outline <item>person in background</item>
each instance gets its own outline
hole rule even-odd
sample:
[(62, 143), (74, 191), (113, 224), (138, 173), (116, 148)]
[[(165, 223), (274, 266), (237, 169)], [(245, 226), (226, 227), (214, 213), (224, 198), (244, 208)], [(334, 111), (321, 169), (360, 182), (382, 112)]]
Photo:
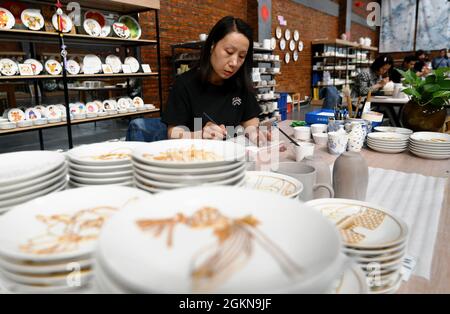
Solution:
[(447, 53), (446, 49), (441, 49), (439, 53), (439, 57), (434, 58), (432, 62), (432, 66), (434, 70), (435, 70), (442, 67), (450, 67), (450, 61), (448, 57), (447, 58)]
[(392, 70), (390, 76), (391, 80), (395, 83), (401, 83), (402, 76), (398, 70), (406, 71), (411, 70), (414, 68), (415, 63), (415, 59), (416, 59), (414, 55), (406, 55), (404, 59), (402, 64), (401, 67), (397, 68), (392, 68)]
[(354, 87), (352, 91), (352, 98), (362, 97), (366, 97), (371, 90), (372, 94), (377, 94), (391, 79), (387, 76), (394, 63), (392, 58), (388, 55), (381, 55), (377, 57), (368, 70), (361, 71), (355, 79)]
[(426, 76), (427, 75), (431, 72), (431, 69), (426, 65), (427, 59), (427, 57), (424, 51), (422, 50), (418, 50), (416, 53), (416, 62), (414, 66), (414, 72), (415, 70), (417, 76), (422, 77)]

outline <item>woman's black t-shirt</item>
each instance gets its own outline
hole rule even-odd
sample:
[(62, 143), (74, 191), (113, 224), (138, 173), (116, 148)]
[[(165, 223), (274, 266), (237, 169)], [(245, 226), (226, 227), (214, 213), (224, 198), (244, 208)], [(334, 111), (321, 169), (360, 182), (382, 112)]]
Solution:
[(238, 88), (231, 82), (225, 82), (222, 86), (214, 85), (210, 83), (203, 85), (197, 74), (197, 70), (193, 69), (183, 74), (177, 78), (170, 94), (168, 103), (162, 115), (162, 120), (165, 124), (175, 126), (184, 126), (188, 127), (190, 131), (199, 131), (194, 129), (194, 118), (202, 118), (202, 128), (209, 120), (204, 113), (220, 125), (236, 127), (242, 123), (258, 116), (261, 111), (254, 94), (247, 92), (245, 88)]

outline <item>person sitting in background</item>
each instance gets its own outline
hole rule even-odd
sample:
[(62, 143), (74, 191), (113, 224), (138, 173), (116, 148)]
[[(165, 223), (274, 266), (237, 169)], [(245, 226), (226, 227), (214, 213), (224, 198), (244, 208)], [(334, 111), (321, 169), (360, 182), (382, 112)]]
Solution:
[(406, 55), (404, 59), (402, 64), (401, 67), (397, 68), (393, 68), (390, 75), (391, 80), (395, 83), (401, 83), (402, 76), (400, 72), (398, 70), (406, 71), (411, 70), (414, 68), (415, 62), (415, 56), (413, 55)]
[(370, 90), (373, 94), (377, 94), (390, 80), (389, 77), (385, 77), (393, 66), (394, 63), (392, 57), (385, 55), (381, 55), (377, 57), (368, 70), (361, 71), (355, 79), (354, 87), (352, 91), (352, 98), (363, 97), (367, 96)]
[(439, 57), (434, 58), (432, 62), (432, 66), (434, 70), (435, 70), (442, 67), (450, 67), (450, 60), (448, 59), (446, 49), (441, 49), (439, 53)]
[(416, 62), (414, 66), (414, 72), (415, 70), (417, 76), (422, 77), (426, 76), (427, 75), (431, 72), (431, 69), (427, 67), (426, 63), (427, 59), (427, 57), (424, 51), (422, 50), (418, 50), (416, 53)]

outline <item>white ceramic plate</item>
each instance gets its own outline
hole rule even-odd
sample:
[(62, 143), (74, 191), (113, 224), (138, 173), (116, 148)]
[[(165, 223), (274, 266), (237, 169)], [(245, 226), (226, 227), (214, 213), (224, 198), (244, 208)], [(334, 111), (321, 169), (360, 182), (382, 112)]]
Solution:
[(347, 269), (344, 273), (335, 283), (332, 288), (331, 294), (367, 294), (369, 290), (364, 272), (361, 269), (358, 265), (354, 264)]
[(289, 64), (290, 60), (290, 54), (288, 51), (285, 56), (285, 60), (286, 64)]
[(402, 134), (409, 135), (413, 133), (413, 131), (409, 129), (397, 127), (389, 127), (383, 126), (379, 126), (374, 128), (375, 131), (381, 132), (398, 133)]
[(342, 199), (320, 199), (311, 201), (306, 204), (315, 208), (331, 221), (335, 223), (340, 231), (345, 245), (349, 247), (366, 249), (369, 248), (380, 248), (396, 246), (406, 241), (408, 234), (408, 227), (404, 222), (389, 211), (374, 204), (352, 200)]
[(111, 178), (128, 176), (132, 177), (133, 175), (133, 171), (131, 170), (127, 171), (107, 172), (104, 173), (100, 172), (89, 172), (79, 171), (72, 169), (70, 169), (70, 173), (79, 177), (88, 178), (98, 179), (105, 178)]
[(24, 112), (20, 109), (15, 108), (8, 111), (8, 120), (11, 122), (13, 122), (18, 123), (16, 122), (24, 121), (26, 117)]
[(80, 146), (68, 151), (67, 155), (70, 160), (76, 163), (89, 166), (96, 166), (103, 165), (107, 166), (118, 165), (131, 165), (131, 161), (130, 161), (133, 150), (145, 147), (150, 143), (138, 142), (107, 142), (105, 143), (98, 143)]
[(102, 63), (101, 59), (97, 56), (92, 54), (88, 55), (86, 55), (83, 59), (83, 67), (82, 69), (85, 74), (97, 74), (101, 72), (102, 70)]
[(120, 73), (122, 70), (122, 63), (119, 57), (118, 57), (114, 55), (108, 55), (106, 58), (105, 62), (112, 67), (113, 73)]
[(410, 142), (409, 148), (410, 146), (410, 149), (425, 153), (437, 154), (437, 155), (441, 154), (446, 155), (450, 155), (450, 148), (448, 149), (443, 149), (433, 148), (433, 149), (415, 144), (411, 143)]
[(14, 263), (10, 261), (0, 258), (0, 268), (4, 269), (9, 272), (22, 274), (27, 275), (33, 275), (59, 273), (67, 272), (73, 269), (74, 263), (76, 263), (76, 266), (80, 269), (84, 269), (93, 265), (93, 261), (89, 259), (85, 260), (76, 260), (64, 263), (49, 264), (29, 263)]
[(271, 40), (271, 48), (270, 46), (271, 50), (274, 50), (276, 47), (276, 38), (272, 37)]
[[(201, 167), (203, 168), (220, 166), (233, 163), (244, 160), (245, 156), (245, 147), (230, 141), (190, 140), (183, 140), (168, 140), (149, 143), (145, 146), (141, 146), (134, 151), (132, 155), (134, 159), (141, 163), (152, 166), (157, 166), (169, 168), (192, 168)], [(192, 154), (195, 154), (194, 159), (191, 159)], [(159, 158), (166, 158), (170, 158), (165, 160)]]
[(355, 254), (347, 254), (347, 255), (352, 257), (358, 262), (363, 263), (367, 263), (376, 262), (381, 263), (393, 261), (397, 261), (399, 259), (403, 259), (406, 253), (405, 249), (400, 251), (393, 254), (387, 254), (383, 256), (367, 257), (363, 257), (359, 255)]
[(78, 164), (73, 162), (69, 162), (69, 167), (72, 171), (73, 169), (79, 171), (92, 173), (99, 174), (112, 173), (117, 172), (132, 171), (132, 164), (118, 165), (107, 166), (103, 165), (95, 166), (90, 166)]
[(296, 42), (293, 40), (292, 39), (289, 43), (289, 47), (290, 51), (294, 51), (296, 48)]
[[(332, 266), (339, 256), (341, 243), (336, 229), (322, 217), (299, 201), (285, 198), (278, 195), (232, 187), (201, 187), (176, 190), (159, 194), (152, 199), (152, 206), (148, 207), (148, 202), (136, 202), (129, 210), (120, 212), (105, 226), (99, 240), (99, 252), (105, 264), (103, 270), (112, 278), (127, 290), (138, 292), (157, 292), (188, 293), (200, 291), (220, 293), (305, 292), (313, 293), (326, 290), (336, 275), (334, 268), (332, 279), (325, 280)], [(246, 217), (247, 221), (258, 221), (255, 225), (241, 230), (255, 230), (251, 233), (263, 242), (253, 242), (242, 233), (242, 242), (235, 242), (226, 237), (222, 243), (233, 253), (229, 260), (242, 263), (228, 265), (227, 272), (221, 266), (226, 266), (225, 261), (218, 259), (214, 264), (213, 274), (225, 276), (212, 283), (211, 276), (201, 282), (191, 275), (197, 267), (215, 252), (215, 246), (219, 249), (213, 226), (200, 224), (194, 229), (189, 224), (181, 223), (173, 225), (174, 235), (163, 233), (160, 237), (156, 237), (150, 232), (145, 232), (145, 225), (151, 226), (153, 220), (157, 228), (159, 219), (172, 219), (180, 214), (193, 219), (192, 224), (200, 217), (213, 221), (221, 217), (230, 224)], [(284, 272), (279, 263), (288, 264), (291, 269)], [(272, 254), (279, 254), (285, 258), (281, 261)], [(210, 208), (210, 214), (205, 213), (205, 206)], [(169, 247), (167, 240), (169, 235), (172, 239)], [(180, 209), (180, 200), (190, 200), (183, 203)], [(245, 246), (252, 248), (246, 253)], [(277, 253), (273, 253), (273, 248), (277, 248)], [(232, 232), (233, 239), (237, 234)], [(203, 214), (207, 216), (192, 216)]]
[(450, 155), (436, 155), (428, 153), (424, 153), (411, 149), (410, 152), (419, 157), (426, 158), (424, 159), (440, 160), (444, 160), (450, 158)]
[(304, 47), (304, 45), (302, 41), (299, 41), (298, 44), (298, 51), (301, 52), (303, 51)]
[(390, 153), (394, 154), (403, 152), (407, 150), (407, 148), (386, 148), (370, 145), (372, 144), (367, 145), (372, 149), (379, 152), (384, 153)]
[(57, 75), (61, 74), (62, 70), (62, 68), (61, 63), (53, 59), (50, 59), (45, 62), (45, 68), (48, 73), (52, 75)]
[(83, 28), (85, 32), (89, 35), (93, 37), (98, 37), (100, 36), (102, 31), (102, 27), (100, 25), (96, 20), (92, 19), (85, 19), (83, 23)]
[(407, 142), (409, 138), (407, 135), (398, 133), (388, 132), (376, 132), (374, 133), (370, 133), (368, 134), (368, 138), (370, 139), (388, 142)]
[(294, 51), (293, 54), (293, 59), (296, 63), (298, 61), (299, 57), (299, 55), (297, 51)]
[(296, 30), (295, 29), (293, 37), (295, 41), (298, 41), (299, 39), (299, 32), (300, 31)]
[[(121, 16), (118, 21), (121, 23), (125, 24), (128, 28), (130, 32), (130, 38), (136, 40), (137, 40), (141, 37), (142, 33), (142, 30), (137, 20), (132, 17), (128, 15), (124, 15), (126, 16)], [(133, 30), (134, 28), (134, 32)]]
[(14, 27), (15, 23), (15, 18), (12, 13), (8, 10), (4, 8), (0, 8), (0, 21), (1, 19), (0, 25), (0, 29), (11, 29)]
[[(73, 282), (73, 273), (69, 272), (61, 274), (56, 274), (47, 276), (37, 275), (28, 275), (18, 274), (10, 272), (3, 270), (1, 270), (2, 275), (8, 279), (17, 283), (26, 285), (59, 286), (68, 286), (68, 283), (72, 280)], [(81, 270), (77, 278), (80, 282), (80, 285), (84, 285), (90, 281), (93, 277), (93, 272), (90, 270)]]
[(127, 110), (130, 106), (128, 99), (124, 98), (120, 98), (117, 102), (117, 109), (122, 110)]
[(94, 184), (96, 185), (90, 184), (84, 184), (73, 181), (69, 181), (69, 186), (73, 188), (78, 188), (91, 187), (108, 186), (127, 187), (133, 187), (134, 182), (130, 180), (130, 181), (113, 184), (101, 185), (103, 184)]
[(171, 175), (167, 174), (161, 174), (148, 171), (144, 169), (141, 169), (139, 164), (134, 164), (135, 168), (135, 171), (139, 172), (143, 176), (150, 179), (155, 180), (162, 182), (170, 182), (174, 183), (178, 182), (182, 183), (197, 182), (210, 182), (217, 181), (229, 178), (234, 176), (242, 172), (246, 169), (246, 165), (242, 165), (234, 169), (227, 171), (215, 174), (195, 175), (184, 175), (179, 173)]
[(19, 71), (17, 63), (12, 60), (7, 58), (4, 58), (0, 60), (0, 71), (2, 75), (7, 76), (13, 76), (17, 74), (18, 74)]
[(88, 178), (77, 176), (71, 173), (70, 177), (70, 181), (87, 185), (102, 185), (115, 184), (127, 182), (131, 181), (133, 177), (132, 175), (123, 176), (119, 176), (111, 178)]
[(377, 145), (389, 147), (407, 147), (408, 145), (408, 141), (400, 141), (396, 142), (390, 141), (376, 140), (369, 138), (368, 137), (367, 142), (370, 143)]
[(60, 29), (59, 25), (58, 24), (58, 15), (55, 13), (52, 18), (52, 23), (55, 30), (60, 31), (64, 33), (67, 33), (71, 31), (73, 27), (73, 22), (71, 18), (65, 14), (61, 15), (62, 28)]
[(72, 59), (67, 61), (66, 66), (67, 72), (72, 75), (78, 75), (81, 70), (81, 68), (78, 62)]
[(384, 255), (389, 254), (394, 254), (400, 251), (405, 249), (407, 245), (407, 244), (406, 240), (405, 242), (401, 243), (397, 246), (392, 247), (383, 249), (361, 249), (348, 247), (344, 247), (343, 250), (346, 254), (347, 253), (355, 255), (359, 255), (367, 257), (371, 257)]
[(135, 73), (139, 72), (140, 66), (140, 65), (137, 59), (133, 57), (127, 57), (124, 62), (124, 64), (129, 65), (131, 67), (131, 71), (134, 73)]
[[(102, 186), (70, 190), (45, 196), (17, 207), (12, 211), (0, 217), (0, 255), (15, 261), (55, 262), (65, 260), (78, 259), (91, 254), (95, 246), (97, 237), (104, 222), (110, 217), (122, 209), (126, 208), (138, 199), (145, 198), (148, 205), (149, 203), (148, 194), (136, 189), (122, 187)], [(66, 230), (77, 233), (80, 237), (88, 237), (83, 241), (61, 240), (61, 236), (65, 235)], [(46, 217), (47, 221), (37, 219), (40, 217)], [(80, 230), (81, 224), (85, 224), (85, 229)], [(71, 220), (61, 219), (64, 217), (71, 217)], [(60, 245), (55, 249), (51, 248), (56, 244)], [(58, 221), (58, 215), (62, 215)], [(48, 233), (51, 229), (54, 233)], [(48, 227), (53, 224), (52, 228)]]
[(42, 15), (40, 10), (36, 9), (25, 9), (21, 14), (21, 18), (22, 22), (28, 29), (33, 30), (39, 30), (43, 28), (44, 26), (44, 18)]
[(248, 171), (246, 176), (246, 180), (244, 186), (245, 188), (262, 191), (265, 191), (278, 194), (290, 198), (295, 198), (302, 192), (303, 188), (303, 184), (299, 181), (292, 177), (284, 175), (271, 172), (257, 171)]
[(126, 39), (130, 38), (131, 34), (130, 30), (129, 29), (125, 24), (121, 23), (114, 23), (112, 27), (113, 27), (114, 34), (120, 38)]
[(50, 119), (58, 119), (62, 117), (62, 113), (60, 107), (59, 109), (59, 105), (50, 105), (46, 107), (47, 113), (46, 112), (46, 117)]
[(136, 97), (132, 100), (132, 104), (137, 108), (140, 108), (144, 106), (144, 102), (142, 98), (140, 97)]
[(78, 103), (74, 104), (71, 104), (69, 108), (70, 108), (70, 112), (73, 114), (81, 114), (86, 113), (86, 105), (82, 103)]
[(94, 102), (90, 102), (86, 104), (86, 109), (87, 113), (98, 113), (99, 109), (96, 103)]
[(2, 175), (0, 179), (0, 188), (11, 185), (11, 184), (24, 182), (31, 179), (39, 177), (52, 171), (58, 169), (63, 165), (65, 158), (63, 154), (49, 151), (31, 151), (27, 152), (20, 152), (0, 154), (0, 172)]
[(275, 34), (277, 39), (281, 39), (282, 35), (282, 31), (281, 27), (278, 26), (276, 29), (276, 30)]
[(24, 64), (29, 64), (32, 66), (33, 72), (34, 75), (38, 75), (42, 72), (44, 68), (42, 64), (42, 63), (37, 60), (33, 59), (28, 59), (24, 61)]
[(291, 38), (291, 31), (288, 29), (286, 29), (285, 32), (285, 37), (286, 41), (289, 41)]
[(413, 134), (412, 133), (411, 138), (412, 140), (417, 141), (424, 142), (428, 144), (433, 144), (446, 146), (450, 147), (450, 134), (431, 132), (417, 132)]
[(35, 108), (28, 108), (25, 112), (26, 121), (27, 120), (34, 120), (41, 119), (42, 116), (41, 115), (40, 111)]
[(103, 101), (102, 106), (102, 108), (104, 111), (109, 110), (114, 110), (118, 109), (118, 104), (115, 100), (109, 99), (111, 100), (107, 100)]
[(286, 40), (283, 38), (281, 39), (279, 45), (280, 43), (280, 48), (283, 52), (285, 50), (286, 46)]

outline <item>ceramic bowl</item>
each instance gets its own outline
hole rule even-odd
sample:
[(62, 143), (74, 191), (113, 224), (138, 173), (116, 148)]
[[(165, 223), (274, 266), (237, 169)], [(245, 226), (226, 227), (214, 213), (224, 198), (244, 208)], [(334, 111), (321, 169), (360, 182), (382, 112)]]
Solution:
[(326, 146), (328, 142), (328, 134), (326, 133), (313, 133), (313, 138), (315, 143), (320, 146)]

